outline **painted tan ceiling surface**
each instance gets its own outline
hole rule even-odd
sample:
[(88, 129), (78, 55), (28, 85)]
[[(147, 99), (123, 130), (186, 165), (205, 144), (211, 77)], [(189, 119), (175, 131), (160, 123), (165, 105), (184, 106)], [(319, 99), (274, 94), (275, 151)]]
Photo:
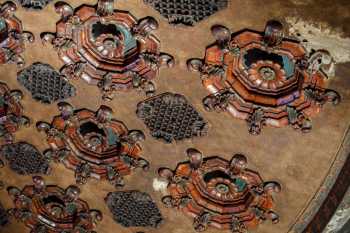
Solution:
[[(222, 11), (193, 27), (172, 27), (154, 10), (139, 0), (121, 0), (116, 3), (116, 8), (129, 11), (138, 18), (153, 16), (159, 21), (160, 27), (156, 34), (162, 44), (162, 51), (172, 54), (176, 60), (176, 66), (171, 69), (162, 69), (156, 83), (158, 93), (173, 92), (185, 95), (210, 124), (209, 135), (205, 137), (169, 145), (152, 138), (142, 121), (138, 119), (135, 113), (137, 103), (145, 98), (144, 94), (134, 91), (117, 95), (114, 101), (107, 103), (103, 102), (96, 87), (88, 85), (82, 81), (76, 80), (72, 82), (77, 88), (77, 96), (69, 100), (76, 108), (88, 108), (95, 110), (103, 103), (113, 108), (115, 118), (124, 121), (129, 129), (142, 129), (147, 137), (143, 144), (143, 156), (151, 162), (150, 172), (137, 171), (126, 179), (125, 190), (138, 190), (148, 192), (157, 202), (166, 221), (159, 229), (124, 228), (114, 222), (111, 215), (104, 202), (107, 193), (115, 190), (109, 183), (90, 180), (87, 185), (81, 186), (81, 198), (89, 202), (91, 208), (96, 208), (103, 212), (104, 218), (95, 231), (102, 233), (127, 233), (141, 231), (152, 233), (168, 232), (173, 233), (190, 233), (195, 232), (192, 227), (192, 219), (173, 209), (165, 209), (160, 202), (161, 194), (153, 191), (152, 184), (159, 166), (175, 168), (176, 164), (186, 159), (185, 150), (191, 146), (200, 150), (206, 155), (221, 155), (228, 159), (235, 153), (247, 154), (250, 168), (259, 171), (264, 180), (276, 180), (282, 184), (283, 191), (276, 199), (276, 211), (281, 217), (280, 224), (274, 225), (268, 222), (261, 225), (256, 232), (263, 233), (283, 233), (288, 231), (297, 217), (307, 205), (323, 181), (334, 158), (350, 121), (350, 64), (338, 65), (336, 76), (330, 83), (330, 88), (338, 91), (343, 96), (343, 101), (339, 106), (325, 105), (321, 114), (313, 119), (313, 131), (308, 134), (303, 134), (290, 128), (277, 129), (265, 127), (260, 137), (249, 135), (245, 122), (231, 118), (230, 115), (205, 112), (200, 102), (207, 93), (202, 86), (197, 74), (189, 73), (186, 69), (186, 61), (190, 58), (204, 56), (204, 48), (213, 41), (209, 28), (215, 24), (222, 24), (235, 31), (245, 28), (263, 30), (266, 20), (273, 18), (283, 20), (285, 16), (293, 14), (310, 17), (304, 12), (309, 9), (310, 14), (314, 14), (315, 20), (322, 20), (321, 13), (304, 5), (296, 5), (289, 1), (268, 0), (263, 2), (256, 0), (232, 0), (228, 9)], [(59, 18), (51, 4), (42, 12), (27, 12), (20, 8), (16, 14), (23, 22), (24, 29), (33, 32), (37, 38), (36, 42), (28, 46), (24, 54), (27, 65), (39, 61), (48, 63), (58, 69), (63, 65), (52, 48), (41, 44), (39, 34), (45, 31), (55, 32), (55, 23)], [(24, 104), (25, 112), (35, 122), (42, 120), (50, 122), (53, 116), (59, 114), (55, 105), (43, 105), (31, 99), (29, 93), (22, 88), (16, 80), (16, 66), (3, 64), (0, 68), (0, 80), (7, 82), (12, 89), (21, 89), (25, 94)], [(46, 178), (48, 184), (57, 184), (64, 187), (74, 183), (74, 174), (62, 165), (52, 164), (53, 168), (52, 175)], [(16, 134), (17, 141), (26, 141), (33, 144), (41, 150), (47, 149), (45, 136), (37, 132), (33, 123), (30, 128), (24, 129)], [(31, 177), (18, 176), (7, 168), (2, 168), (0, 172), (0, 178), (7, 185), (23, 186), (31, 183)], [(30, 232), (22, 224), (13, 220), (1, 233), (15, 233)], [(13, 207), (5, 190), (0, 190), (0, 199), (7, 208)], [(75, 7), (82, 3), (95, 4), (92, 0), (76, 1), (66, 1)], [(346, 18), (343, 12), (334, 7), (328, 9), (341, 12), (333, 17), (339, 17), (339, 24)], [(325, 19), (333, 25), (337, 22), (325, 15)], [(207, 233), (220, 232), (210, 228)], [(311, 5), (321, 9), (321, 5)]]

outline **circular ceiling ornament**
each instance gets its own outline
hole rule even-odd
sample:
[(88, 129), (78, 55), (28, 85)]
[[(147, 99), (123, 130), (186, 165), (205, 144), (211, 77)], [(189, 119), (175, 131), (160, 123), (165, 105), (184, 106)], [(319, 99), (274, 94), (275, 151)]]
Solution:
[(119, 187), (125, 185), (123, 177), (130, 174), (134, 168), (142, 168), (147, 171), (150, 165), (146, 160), (140, 157), (142, 149), (139, 143), (145, 139), (143, 132), (138, 130), (128, 130), (123, 122), (113, 119), (112, 113), (112, 109), (106, 106), (102, 106), (95, 112), (86, 109), (74, 110), (70, 104), (62, 102), (58, 104), (61, 115), (54, 117), (52, 123), (38, 122), (37, 125), (38, 130), (46, 133), (47, 137), (47, 141), (51, 148), (44, 153), (49, 158), (57, 162), (63, 163), (67, 168), (75, 171), (76, 180), (78, 184), (85, 184), (89, 178), (102, 179), (108, 180), (114, 186)]
[(79, 198), (80, 190), (77, 186), (70, 186), (64, 189), (56, 185), (46, 185), (44, 179), (39, 176), (33, 176), (33, 185), (27, 185), (21, 190), (15, 187), (8, 187), (8, 193), (14, 202), (14, 208), (9, 210), (10, 215), (23, 222), (33, 232), (58, 233), (69, 232), (97, 233), (93, 230), (96, 226), (102, 219), (102, 213), (97, 210), (91, 210), (87, 202)]
[(217, 42), (207, 48), (204, 59), (189, 59), (188, 64), (189, 70), (199, 72), (204, 86), (211, 94), (202, 100), (207, 111), (226, 111), (236, 118), (246, 120), (251, 134), (257, 135), (265, 125), (276, 127), (283, 127), (289, 125), (304, 132), (309, 132), (312, 127), (311, 118), (319, 113), (326, 102), (340, 103), (340, 95), (336, 92), (327, 88), (328, 75), (326, 71), (333, 61), (328, 52), (321, 50), (308, 55), (300, 42), (284, 38), (283, 26), (280, 22), (271, 20), (267, 23), (263, 34), (250, 30), (244, 30), (232, 35), (228, 28), (217, 25), (212, 28), (212, 32)]
[(230, 162), (218, 156), (213, 157), (203, 158), (202, 153), (194, 149), (190, 149), (186, 152), (190, 161), (179, 163), (174, 171), (168, 168), (163, 168), (159, 169), (159, 176), (163, 179), (168, 182), (167, 191), (169, 194), (163, 197), (162, 202), (168, 207), (173, 207), (179, 209), (190, 216), (194, 217), (193, 225), (196, 231), (200, 232), (205, 230), (210, 226), (220, 229), (231, 230), (231, 232), (240, 233), (247, 232), (247, 230), (256, 228), (264, 220), (269, 219), (274, 223), (278, 223), (279, 219), (278, 215), (274, 211), (274, 194), (281, 192), (281, 185), (274, 181), (270, 182), (264, 182), (258, 172), (251, 170), (247, 168), (247, 159), (244, 155), (238, 154), (234, 155)]
[(61, 19), (56, 25), (56, 33), (43, 33), (42, 38), (43, 42), (50, 42), (57, 51), (60, 58), (65, 64), (61, 71), (69, 78), (80, 78), (93, 85), (97, 85), (102, 92), (104, 101), (113, 99), (115, 91), (123, 91), (135, 88), (143, 90), (150, 96), (155, 92), (155, 85), (151, 80), (155, 79), (159, 72), (161, 66), (173, 67), (174, 61), (172, 56), (160, 52), (160, 41), (151, 33), (158, 28), (158, 23), (154, 18), (148, 17), (138, 20), (128, 12), (124, 11), (114, 10), (114, 0), (99, 0), (97, 6), (98, 7), (83, 5), (74, 10), (71, 6), (63, 2), (56, 3), (55, 7), (57, 13), (61, 14)]
[(22, 22), (13, 14), (18, 9), (15, 3), (11, 1), (7, 1), (0, 5), (0, 64), (16, 63), (19, 68), (22, 68), (24, 65), (24, 60), (21, 55), (25, 49), (25, 42), (34, 42), (34, 35), (31, 33), (23, 30)]
[(0, 82), (0, 138), (4, 139), (6, 143), (12, 143), (14, 140), (13, 132), (14, 133), (22, 126), (29, 126), (30, 122), (29, 118), (23, 115), (23, 108), (20, 102), (23, 97), (22, 91), (16, 90), (10, 90), (7, 84)]

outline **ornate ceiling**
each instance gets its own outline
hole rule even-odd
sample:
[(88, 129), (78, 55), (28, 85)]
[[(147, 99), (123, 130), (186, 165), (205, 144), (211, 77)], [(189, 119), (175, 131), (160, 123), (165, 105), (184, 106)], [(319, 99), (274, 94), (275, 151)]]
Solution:
[[(0, 15), (0, 232), (11, 233), (63, 233), (162, 232), (187, 233), (198, 232), (323, 233), (336, 232), (346, 223), (349, 211), (350, 141), (349, 64), (335, 63), (334, 49), (325, 42), (327, 33), (340, 30), (345, 38), (350, 32), (346, 23), (349, 4), (340, 0), (333, 3), (312, 1), (301, 3), (292, 0), (267, 2), (234, 0), (128, 1), (98, 0), (36, 1), (1, 2)], [(330, 31), (324, 30), (325, 37), (307, 41), (292, 33), (288, 17), (294, 17), (314, 25), (320, 23)]]

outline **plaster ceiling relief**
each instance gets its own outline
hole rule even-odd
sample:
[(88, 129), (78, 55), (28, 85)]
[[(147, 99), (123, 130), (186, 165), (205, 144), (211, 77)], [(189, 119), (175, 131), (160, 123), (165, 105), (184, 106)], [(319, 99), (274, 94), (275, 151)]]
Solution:
[(272, 20), (267, 22), (264, 33), (260, 33), (252, 30), (246, 29), (233, 34), (224, 26), (216, 25), (212, 27), (212, 33), (217, 41), (206, 49), (204, 59), (189, 59), (188, 64), (189, 70), (199, 72), (202, 83), (210, 94), (202, 100), (206, 111), (228, 112), (232, 117), (247, 121), (249, 133), (256, 135), (260, 134), (264, 126), (283, 127), (289, 125), (304, 132), (309, 132), (312, 128), (311, 118), (321, 112), (322, 106), (328, 102), (337, 105), (341, 99), (340, 95), (335, 91), (327, 88), (327, 83), (330, 73), (334, 66), (332, 58), (328, 51), (320, 50), (308, 53), (299, 42), (285, 38), (283, 25), (277, 21)]
[(259, 224), (266, 220), (270, 220), (276, 225), (279, 221), (279, 216), (274, 210), (274, 200), (273, 196), (281, 191), (281, 185), (277, 182), (264, 182), (258, 172), (251, 170), (247, 168), (247, 158), (241, 154), (236, 154), (228, 161), (218, 156), (204, 158), (201, 152), (195, 149), (188, 149), (187, 154), (189, 162), (179, 163), (174, 171), (166, 167), (158, 170), (159, 176), (168, 182), (167, 191), (168, 195), (166, 195), (162, 198), (162, 202), (167, 206), (180, 210), (193, 218), (193, 227), (198, 232), (202, 232), (206, 230), (210, 227), (214, 227), (223, 230), (227, 230), (234, 233), (246, 233), (250, 229), (256, 229)]
[(15, 13), (17, 9), (17, 5), (12, 1), (8, 1), (0, 4), (0, 64), (14, 63), (19, 67), (23, 67), (25, 62), (22, 55), (25, 49), (25, 42), (33, 43), (35, 38), (31, 32), (25, 31), (23, 29), (22, 21), (16, 17)]
[(82, 5), (74, 10), (69, 4), (62, 2), (55, 3), (55, 9), (57, 13), (61, 15), (60, 21), (56, 23), (56, 33), (41, 33), (43, 43), (51, 43), (53, 47), (57, 52), (59, 57), (65, 64), (61, 71), (69, 78), (79, 78), (92, 85), (98, 86), (102, 94), (103, 100), (113, 100), (116, 91), (125, 91), (131, 89), (135, 89), (144, 90), (147, 95), (152, 95), (156, 89), (155, 84), (151, 81), (158, 76), (159, 70), (161, 66), (170, 67), (174, 66), (174, 60), (172, 56), (168, 54), (160, 52), (160, 42), (152, 32), (158, 28), (158, 23), (153, 17), (145, 17), (139, 20), (134, 17), (131, 13), (119, 10), (114, 10), (114, 1), (108, 0), (99, 0), (96, 6)]
[(40, 122), (37, 123), (37, 129), (47, 135), (47, 141), (50, 147), (45, 153), (45, 156), (51, 160), (64, 164), (66, 168), (73, 170), (75, 174), (76, 183), (81, 184), (85, 184), (89, 178), (93, 178), (101, 180), (106, 180), (116, 187), (121, 187), (125, 185), (123, 177), (130, 174), (136, 168), (141, 168), (146, 171), (149, 167), (149, 163), (140, 156), (142, 149), (139, 142), (143, 141), (145, 137), (141, 130), (128, 130), (124, 123), (113, 118), (112, 113), (112, 109), (103, 105), (95, 112), (87, 109), (80, 109), (76, 110), (68, 103), (62, 102), (57, 105), (62, 115), (54, 117), (52, 123)]
[(23, 93), (18, 90), (10, 90), (7, 84), (0, 82), (0, 138), (3, 142), (2, 145), (14, 142), (14, 133), (19, 130), (23, 126), (29, 126), (30, 122), (29, 118), (24, 115), (23, 111), (23, 107), (21, 101), (23, 97)]
[(56, 185), (47, 185), (42, 177), (38, 176), (33, 176), (33, 185), (26, 185), (22, 190), (16, 187), (12, 187), (8, 188), (8, 195), (12, 198), (15, 208), (9, 209), (9, 214), (23, 223), (34, 232), (60, 233), (65, 232), (75, 232), (96, 233), (93, 230), (96, 226), (98, 222), (102, 220), (102, 213), (97, 210), (91, 210), (87, 202), (79, 198), (81, 190), (76, 186), (72, 185), (64, 189)]

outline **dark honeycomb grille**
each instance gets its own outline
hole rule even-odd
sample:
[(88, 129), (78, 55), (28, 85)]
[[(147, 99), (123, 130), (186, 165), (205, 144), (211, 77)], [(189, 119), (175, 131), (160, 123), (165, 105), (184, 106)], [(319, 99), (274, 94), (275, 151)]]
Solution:
[(152, 136), (158, 139), (162, 139), (168, 143), (191, 138), (195, 136), (202, 136), (207, 134), (207, 123), (197, 111), (189, 104), (184, 96), (178, 94), (166, 93), (140, 103), (138, 105), (137, 113), (138, 117), (142, 119), (150, 130)]
[(129, 192), (116, 192), (110, 193), (107, 197), (106, 201), (107, 205), (112, 213), (115, 221), (125, 227), (157, 227), (164, 221), (158, 208), (150, 196), (146, 193), (135, 191), (131, 191)]
[(9, 221), (7, 212), (6, 210), (0, 202), (0, 230), (1, 228), (1, 227), (6, 225)]
[(189, 26), (193, 26), (195, 23), (200, 21), (210, 16), (220, 10), (226, 8), (228, 4), (228, 0), (144, 0), (145, 3), (150, 5), (156, 10), (163, 16), (168, 19), (169, 24), (181, 24)]
[(31, 92), (32, 98), (40, 102), (44, 103), (49, 104), (56, 101), (60, 101), (70, 97), (74, 96), (76, 91), (74, 87), (65, 80), (61, 74), (57, 72), (54, 68), (47, 64), (39, 63), (34, 63), (29, 67), (20, 72), (17, 78), (20, 84), (24, 86), (27, 90)]
[(19, 143), (11, 144), (3, 146), (1, 150), (1, 157), (5, 158), (10, 168), (17, 173), (21, 175), (47, 174), (49, 167), (49, 163), (47, 159), (33, 146), (29, 144), (24, 142)]
[(53, 1), (51, 0), (17, 0), (22, 7), (26, 9), (35, 10), (41, 10), (46, 7), (46, 5)]

